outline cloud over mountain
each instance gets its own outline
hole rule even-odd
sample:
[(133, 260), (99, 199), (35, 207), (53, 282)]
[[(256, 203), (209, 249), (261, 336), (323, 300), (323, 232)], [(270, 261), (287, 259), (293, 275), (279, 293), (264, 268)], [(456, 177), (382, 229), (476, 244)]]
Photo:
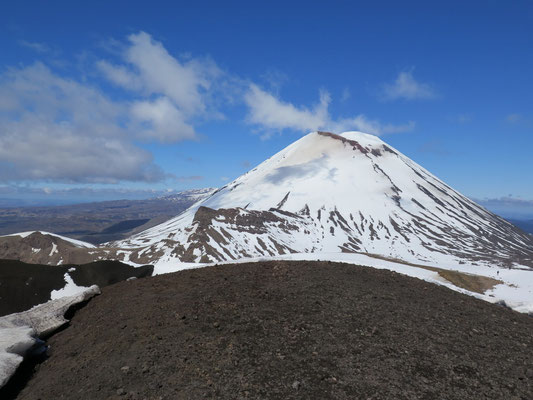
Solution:
[(384, 100), (392, 100), (403, 99), (407, 100), (424, 99), (431, 99), (437, 97), (437, 94), (431, 85), (417, 81), (413, 75), (413, 70), (409, 71), (404, 71), (399, 73), (395, 81), (391, 84), (384, 84), (382, 87), (382, 96)]
[(130, 35), (122, 42), (114, 41), (105, 58), (101, 56), (80, 74), (74, 67), (67, 71), (64, 66), (38, 61), (28, 65), (9, 68), (0, 74), (0, 182), (12, 182), (113, 183), (125, 181), (150, 182), (165, 180), (170, 177), (154, 161), (153, 145), (170, 144), (199, 138), (198, 128), (207, 122), (224, 118), (238, 109), (237, 117), (258, 128), (266, 138), (275, 132), (290, 130), (302, 133), (321, 129), (334, 131), (359, 130), (379, 135), (413, 130), (413, 121), (397, 125), (384, 123), (360, 113), (345, 117), (332, 116), (331, 109), (332, 99), (327, 90), (321, 90), (318, 101), (310, 105), (296, 105), (262, 88), (251, 80), (224, 71), (209, 57), (175, 56), (148, 33), (141, 31)]
[(320, 130), (330, 130), (336, 132), (351, 130), (357, 130), (378, 135), (408, 131), (413, 129), (415, 125), (413, 121), (400, 125), (384, 124), (377, 120), (370, 119), (363, 114), (347, 118), (333, 118), (328, 110), (331, 102), (331, 95), (325, 91), (320, 91), (319, 102), (312, 107), (296, 106), (291, 103), (284, 101), (275, 95), (264, 90), (255, 84), (250, 84), (244, 98), (249, 110), (247, 118), (248, 122), (259, 126), (267, 131), (289, 129), (304, 132)]
[(164, 142), (173, 142), (185, 139), (191, 139), (197, 136), (191, 119), (200, 116), (205, 116), (207, 109), (210, 95), (209, 91), (215, 80), (221, 73), (215, 63), (206, 59), (195, 59), (191, 58), (181, 61), (169, 54), (160, 42), (156, 41), (148, 34), (144, 32), (128, 36), (128, 45), (121, 51), (120, 58), (125, 64), (113, 64), (105, 60), (101, 60), (97, 63), (98, 67), (110, 81), (136, 94), (140, 99), (131, 105), (130, 112), (133, 119), (146, 128), (142, 131), (142, 135), (149, 139), (155, 139)]

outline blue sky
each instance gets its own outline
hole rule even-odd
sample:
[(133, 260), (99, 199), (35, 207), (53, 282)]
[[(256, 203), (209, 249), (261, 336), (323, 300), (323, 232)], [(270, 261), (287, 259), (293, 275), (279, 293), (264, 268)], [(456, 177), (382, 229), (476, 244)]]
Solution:
[(87, 200), (149, 196), (153, 192), (223, 185), (310, 131), (320, 129), (336, 131), (361, 130), (378, 135), (461, 192), (476, 199), (499, 200), (533, 212), (533, 157), (533, 2), (524, 1), (375, 2), (357, 5), (353, 2), (195, 2), (191, 4), (172, 2), (95, 1), (86, 6), (76, 2), (18, 2), (3, 3), (0, 26), (0, 198)]

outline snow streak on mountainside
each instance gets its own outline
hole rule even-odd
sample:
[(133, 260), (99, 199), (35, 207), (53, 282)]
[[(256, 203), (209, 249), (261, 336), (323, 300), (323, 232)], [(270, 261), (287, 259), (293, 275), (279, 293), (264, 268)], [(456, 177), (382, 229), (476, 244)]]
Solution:
[(363, 252), (410, 261), (461, 263), (465, 261), (495, 264), (501, 266), (533, 266), (533, 239), (506, 221), (474, 203), (448, 186), (423, 168), (374, 136), (357, 132), (348, 132), (338, 135), (326, 132), (316, 132), (307, 135), (174, 218), (123, 241), (113, 243), (114, 247), (128, 248), (132, 250), (130, 261), (141, 262), (177, 259), (187, 262), (204, 262), (293, 253), (320, 252)]

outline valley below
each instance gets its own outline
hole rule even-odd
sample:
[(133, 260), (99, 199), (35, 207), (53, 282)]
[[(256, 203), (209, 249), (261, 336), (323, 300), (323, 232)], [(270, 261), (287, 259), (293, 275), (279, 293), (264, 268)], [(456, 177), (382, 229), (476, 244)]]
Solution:
[(122, 239), (165, 221), (180, 213), (199, 200), (211, 193), (215, 189), (208, 188), (183, 191), (173, 195), (141, 200), (118, 200), (57, 206), (35, 207), (18, 207), (0, 208), (0, 235), (4, 235), (28, 231), (45, 231), (67, 236), (71, 238), (86, 241), (92, 244), (99, 244), (108, 241)]

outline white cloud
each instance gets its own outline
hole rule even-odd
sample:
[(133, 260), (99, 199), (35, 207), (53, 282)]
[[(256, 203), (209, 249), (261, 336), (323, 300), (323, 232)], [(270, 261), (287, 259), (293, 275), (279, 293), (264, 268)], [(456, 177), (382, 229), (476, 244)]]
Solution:
[(131, 110), (131, 114), (133, 118), (143, 124), (144, 128), (141, 133), (145, 139), (155, 139), (161, 142), (166, 143), (175, 141), (177, 132), (180, 139), (194, 139), (196, 135), (193, 127), (184, 122), (184, 117), (182, 112), (166, 97), (161, 97), (153, 101), (141, 101), (133, 103)]
[(382, 88), (382, 96), (384, 100), (391, 100), (404, 99), (408, 100), (421, 99), (431, 99), (436, 97), (436, 93), (432, 87), (428, 84), (416, 81), (413, 75), (412, 71), (403, 71), (405, 72), (400, 72), (393, 84), (384, 84)]
[(130, 46), (126, 51), (125, 58), (136, 70), (145, 88), (149, 93), (164, 94), (174, 101), (178, 106), (188, 113), (195, 113), (205, 110), (205, 104), (202, 92), (209, 89), (211, 76), (218, 71), (214, 65), (205, 64), (198, 60), (193, 59), (182, 63), (168, 53), (161, 43), (155, 41), (145, 32), (129, 35)]
[(340, 101), (343, 102), (347, 101), (351, 97), (351, 93), (349, 89), (347, 87), (343, 89)]
[(332, 121), (326, 126), (330, 126), (334, 132), (339, 132), (355, 130), (376, 135), (380, 135), (407, 132), (413, 130), (416, 125), (414, 121), (410, 121), (404, 124), (397, 125), (388, 123), (384, 124), (377, 120), (373, 120), (368, 118), (364, 115), (361, 114), (352, 118), (340, 119), (336, 121)]
[(118, 85), (126, 88), (132, 90), (139, 90), (142, 88), (142, 84), (138, 76), (130, 71), (127, 67), (123, 66), (116, 66), (104, 60), (97, 61), (97, 66), (104, 74), (108, 79)]
[(162, 179), (165, 175), (153, 162), (151, 154), (134, 145), (121, 123), (129, 114), (126, 106), (112, 101), (95, 88), (54, 74), (50, 69), (40, 62), (27, 67), (9, 70), (0, 76), (0, 181), (29, 180), (72, 182), (117, 182), (122, 180), (137, 181), (152, 181)]
[[(215, 118), (221, 115), (211, 108), (211, 90), (221, 72), (211, 60), (188, 58), (181, 61), (169, 54), (162, 44), (154, 40), (147, 33), (141, 32), (129, 36), (116, 63), (101, 59), (97, 64), (98, 71), (115, 84), (132, 92), (127, 99), (113, 100), (91, 84), (57, 75), (48, 67), (39, 62), (27, 67), (12, 68), (0, 75), (0, 181), (28, 180), (39, 181), (82, 182), (154, 181), (168, 177), (154, 164), (152, 154), (135, 144), (136, 140), (170, 143), (196, 138), (195, 124), (198, 118)], [(20, 42), (25, 46), (41, 52), (48, 48), (38, 43)]]
[(350, 118), (332, 119), (328, 109), (331, 101), (330, 95), (326, 91), (321, 91), (319, 101), (313, 108), (299, 107), (281, 100), (272, 94), (265, 91), (254, 84), (250, 84), (249, 89), (245, 95), (245, 101), (249, 109), (248, 122), (259, 126), (267, 131), (289, 129), (304, 132), (320, 130), (330, 130), (336, 132), (352, 130), (358, 130), (377, 135), (408, 131), (414, 129), (414, 121), (401, 125), (383, 124), (376, 120), (372, 120), (361, 114)]
[(37, 42), (31, 42), (23, 40), (20, 40), (18, 43), (22, 46), (30, 49), (39, 53), (45, 53), (50, 51), (50, 48), (46, 44)]
[[(98, 61), (97, 66), (109, 80), (117, 85), (133, 92), (144, 100), (133, 103), (131, 112), (134, 117), (146, 118), (151, 124), (143, 136), (160, 139), (166, 142), (195, 138), (196, 134), (193, 124), (193, 120), (198, 117), (208, 117), (207, 112), (212, 95), (211, 90), (217, 79), (221, 76), (221, 72), (214, 62), (206, 59), (197, 59), (191, 58), (181, 61), (169, 54), (160, 42), (156, 41), (148, 34), (144, 32), (128, 36), (128, 44), (120, 55), (123, 65), (114, 65), (104, 60)], [(219, 116), (214, 109), (209, 117)], [(157, 100), (145, 99), (156, 96)]]
[(278, 69), (270, 68), (264, 73), (260, 77), (261, 81), (264, 81), (265, 85), (269, 88), (271, 92), (278, 94), (282, 86), (289, 81), (289, 76), (285, 73)]
[[(126, 43), (111, 46), (114, 60), (101, 60), (96, 63), (97, 71), (111, 82), (127, 92), (127, 97), (111, 98), (96, 86), (84, 80), (62, 77), (42, 63), (7, 70), (0, 74), (0, 182), (22, 181), (104, 183), (127, 181), (156, 181), (169, 177), (153, 161), (153, 155), (137, 144), (138, 140), (170, 143), (197, 138), (196, 127), (199, 122), (223, 117), (220, 110), (243, 102), (248, 108), (247, 121), (260, 127), (266, 136), (274, 131), (288, 129), (304, 132), (322, 129), (334, 131), (359, 130), (376, 134), (410, 131), (414, 126), (413, 122), (401, 125), (385, 124), (361, 114), (346, 118), (333, 118), (329, 111), (331, 96), (325, 91), (321, 91), (317, 103), (311, 106), (298, 106), (282, 100), (278, 96), (240, 78), (223, 72), (209, 59), (173, 56), (160, 43), (143, 31), (129, 36)], [(28, 47), (44, 50), (38, 43), (23, 43)], [(343, 98), (349, 98), (349, 91), (345, 90)], [(191, 177), (173, 177), (178, 181)], [(274, 92), (280, 88), (272, 84)]]
[(303, 107), (298, 108), (292, 104), (280, 100), (273, 95), (263, 90), (254, 84), (251, 84), (245, 95), (245, 101), (249, 108), (248, 121), (254, 124), (261, 125), (269, 129), (292, 129), (302, 131), (308, 131), (320, 129), (328, 119), (328, 108), (330, 100), (330, 96), (325, 92), (320, 92), (320, 101), (314, 108), (310, 109)]

